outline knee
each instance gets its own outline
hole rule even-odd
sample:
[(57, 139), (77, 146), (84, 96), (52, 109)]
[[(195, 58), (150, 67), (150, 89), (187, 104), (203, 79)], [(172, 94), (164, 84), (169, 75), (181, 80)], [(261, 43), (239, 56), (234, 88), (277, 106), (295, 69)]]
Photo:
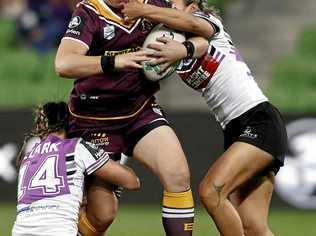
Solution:
[(204, 206), (207, 206), (208, 210), (212, 210), (210, 211), (217, 209), (223, 202), (227, 197), (227, 196), (224, 192), (224, 186), (218, 185), (220, 186), (215, 186), (211, 184), (211, 182), (203, 180), (200, 184), (199, 187), (198, 191), (199, 193), (199, 197), (201, 201)]
[(262, 220), (250, 219), (250, 220), (248, 219), (247, 221), (243, 220), (243, 225), (245, 236), (273, 236), (273, 234), (266, 223), (262, 222)]
[(164, 173), (164, 174), (161, 179), (164, 186), (165, 190), (172, 192), (179, 192), (186, 191), (190, 186), (190, 174), (189, 169), (184, 167), (179, 167), (181, 168), (171, 169)]
[(116, 204), (107, 205), (106, 203), (101, 207), (100, 207), (97, 209), (91, 210), (88, 206), (87, 213), (88, 217), (93, 221), (91, 222), (96, 229), (98, 231), (103, 232), (111, 225), (115, 218), (118, 210), (118, 205)]

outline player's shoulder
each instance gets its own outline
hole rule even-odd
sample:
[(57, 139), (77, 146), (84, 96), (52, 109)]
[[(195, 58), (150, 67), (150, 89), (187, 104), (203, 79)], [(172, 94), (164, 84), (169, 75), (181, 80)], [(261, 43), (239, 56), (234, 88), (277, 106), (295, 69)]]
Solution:
[(86, 25), (90, 25), (90, 26), (95, 24), (99, 17), (98, 12), (86, 1), (80, 1), (76, 6), (73, 12), (72, 17), (68, 26), (68, 31), (78, 30), (76, 31), (78, 31), (77, 35), (81, 35), (81, 31)]
[(91, 15), (92, 16), (97, 15), (97, 12), (87, 0), (83, 0), (85, 1), (82, 1), (78, 3), (77, 4), (74, 10), (74, 14), (78, 14), (82, 13), (87, 15)]

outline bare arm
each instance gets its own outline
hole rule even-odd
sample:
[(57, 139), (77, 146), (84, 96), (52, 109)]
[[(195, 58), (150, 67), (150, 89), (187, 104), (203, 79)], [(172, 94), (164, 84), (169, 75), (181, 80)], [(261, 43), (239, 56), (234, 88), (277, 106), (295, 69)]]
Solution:
[(78, 42), (71, 40), (67, 40), (65, 39), (61, 41), (58, 49), (55, 60), (55, 70), (58, 75), (62, 77), (71, 78), (78, 78), (85, 77), (102, 73), (102, 70), (100, 62), (101, 60), (101, 56), (85, 56), (88, 50), (85, 46)]
[[(87, 56), (86, 54), (88, 50), (84, 45), (78, 42), (71, 40), (63, 39), (58, 49), (55, 60), (55, 70), (58, 75), (62, 77), (70, 78), (74, 79), (86, 77), (98, 74), (103, 73), (101, 65), (101, 56)], [(128, 53), (123, 55), (119, 55), (115, 56), (115, 61), (114, 65), (115, 69), (120, 70), (126, 68), (142, 68), (141, 63), (143, 61), (149, 60), (150, 52), (138, 51), (139, 52)]]
[(190, 32), (199, 35), (203, 37), (208, 38), (212, 37), (214, 33), (213, 29), (207, 21), (197, 17), (195, 17), (190, 13), (174, 9), (168, 8), (158, 7), (153, 5), (141, 3), (135, 0), (132, 0), (122, 6), (124, 6), (122, 13), (129, 19), (136, 19), (142, 17), (146, 18), (153, 21), (162, 23), (171, 28), (181, 31), (186, 32)]
[(95, 172), (94, 171), (94, 175), (102, 180), (112, 183), (127, 189), (132, 190), (136, 190), (140, 188), (140, 182), (138, 178), (132, 169), (128, 167), (111, 160), (109, 160), (105, 165)]

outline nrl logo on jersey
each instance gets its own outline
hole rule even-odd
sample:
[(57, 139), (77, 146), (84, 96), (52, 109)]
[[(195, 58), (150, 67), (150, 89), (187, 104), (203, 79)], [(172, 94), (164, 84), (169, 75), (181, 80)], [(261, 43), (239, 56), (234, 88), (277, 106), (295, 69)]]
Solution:
[(104, 38), (108, 40), (110, 40), (115, 37), (115, 27), (112, 25), (106, 25), (108, 26), (104, 27)]
[(76, 16), (72, 18), (68, 26), (68, 28), (72, 29), (78, 27), (81, 23), (82, 22), (80, 17), (78, 16)]

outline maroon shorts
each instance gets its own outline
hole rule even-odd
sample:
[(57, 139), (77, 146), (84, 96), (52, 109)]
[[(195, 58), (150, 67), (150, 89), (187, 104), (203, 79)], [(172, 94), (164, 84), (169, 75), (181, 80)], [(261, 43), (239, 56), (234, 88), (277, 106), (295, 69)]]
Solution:
[(168, 121), (167, 121), (161, 108), (153, 101), (147, 104), (138, 114), (130, 118), (122, 119), (111, 121), (98, 120), (86, 119), (70, 116), (68, 135), (70, 137), (81, 137), (86, 140), (93, 143), (107, 151), (112, 153), (112, 159), (119, 159), (122, 153), (129, 156), (132, 156), (133, 150), (139, 140), (152, 130), (160, 126), (169, 125)]

